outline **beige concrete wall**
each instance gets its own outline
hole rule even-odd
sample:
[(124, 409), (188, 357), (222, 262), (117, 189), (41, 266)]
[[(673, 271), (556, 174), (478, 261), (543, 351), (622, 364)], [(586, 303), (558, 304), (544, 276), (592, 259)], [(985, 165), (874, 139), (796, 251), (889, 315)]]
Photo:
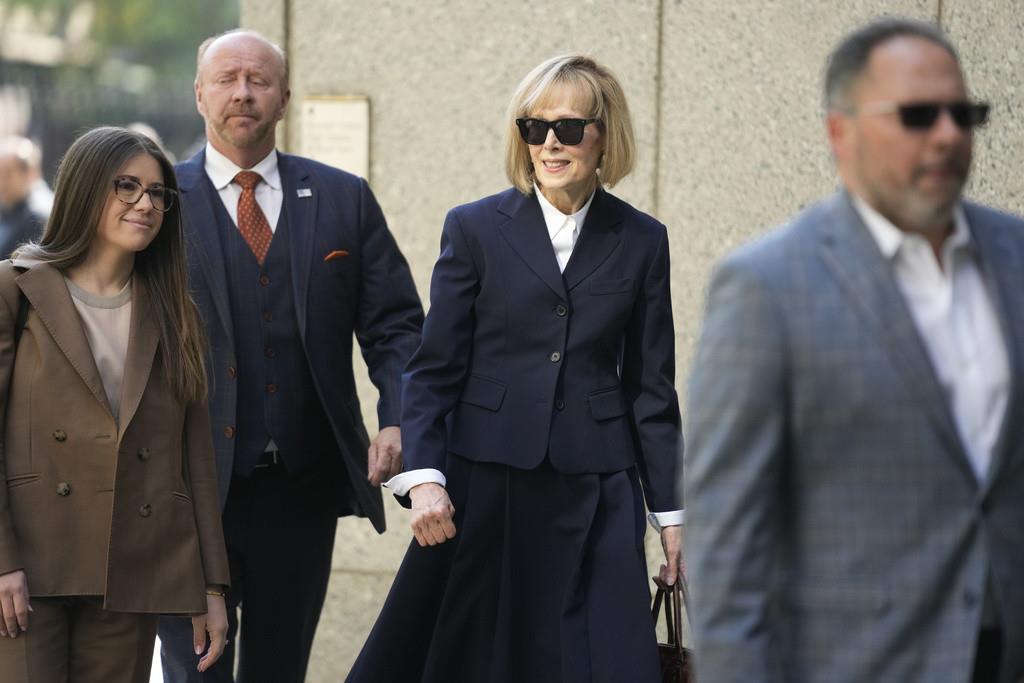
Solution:
[[(824, 59), (837, 38), (861, 22), (886, 12), (942, 21), (961, 50), (966, 72), (976, 94), (995, 103), (992, 125), (979, 134), (972, 193), (981, 200), (1022, 213), (1024, 205), (1024, 120), (1012, 113), (1022, 109), (1022, 19), (1015, 0), (731, 0), (713, 3), (694, 0), (460, 1), (242, 0), (242, 23), (281, 41), (292, 61), (293, 114), (304, 95), (363, 94), (371, 98), (371, 164), (369, 180), (411, 265), (424, 298), (445, 211), (454, 205), (504, 189), (501, 133), (509, 94), (522, 76), (543, 58), (566, 51), (587, 51), (611, 67), (623, 82), (636, 123), (640, 153), (638, 171), (614, 192), (665, 222), (671, 231), (680, 392), (684, 391), (689, 359), (698, 331), (706, 281), (712, 265), (725, 251), (774, 225), (837, 185), (823, 130), (819, 91)], [(341, 520), (331, 588), (315, 647), (308, 681), (335, 681), (347, 670), (376, 615), (410, 536), (405, 512), (391, 506), (388, 534), (378, 538), (365, 522)], [(287, 146), (298, 149), (302, 133), (295, 115), (281, 132)], [(374, 391), (364, 377), (360, 390), (372, 432)]]

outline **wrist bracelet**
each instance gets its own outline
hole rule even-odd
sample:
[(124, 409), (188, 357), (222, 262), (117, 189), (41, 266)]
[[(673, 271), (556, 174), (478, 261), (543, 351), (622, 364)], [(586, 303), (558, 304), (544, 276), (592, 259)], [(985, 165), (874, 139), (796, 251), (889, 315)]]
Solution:
[(226, 598), (226, 593), (219, 591), (206, 589), (206, 595), (211, 596), (218, 596), (216, 597)]

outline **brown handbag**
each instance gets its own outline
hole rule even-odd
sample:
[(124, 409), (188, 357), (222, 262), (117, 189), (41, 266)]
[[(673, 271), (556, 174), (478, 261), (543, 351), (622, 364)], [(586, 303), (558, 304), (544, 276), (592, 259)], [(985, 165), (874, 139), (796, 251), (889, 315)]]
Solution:
[(688, 610), (688, 592), (685, 579), (680, 575), (674, 585), (666, 586), (659, 578), (655, 577), (656, 592), (652, 607), (652, 617), (657, 625), (658, 615), (663, 603), (666, 625), (668, 643), (658, 643), (658, 649), (663, 683), (695, 683), (692, 650), (683, 647), (681, 638), (682, 614), (684, 605)]

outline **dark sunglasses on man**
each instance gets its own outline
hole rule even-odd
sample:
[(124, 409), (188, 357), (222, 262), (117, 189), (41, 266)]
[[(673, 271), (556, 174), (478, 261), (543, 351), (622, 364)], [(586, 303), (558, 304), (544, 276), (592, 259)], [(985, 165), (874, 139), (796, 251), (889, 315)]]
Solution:
[(540, 145), (545, 143), (549, 129), (554, 130), (555, 136), (561, 144), (571, 146), (580, 144), (583, 138), (585, 126), (590, 123), (598, 123), (599, 119), (592, 118), (588, 119), (568, 118), (551, 121), (534, 118), (517, 118), (516, 123), (519, 129), (521, 136), (526, 143), (532, 145)]
[(866, 105), (857, 109), (857, 114), (875, 114), (898, 113), (902, 126), (909, 131), (926, 131), (932, 129), (943, 110), (948, 112), (956, 125), (963, 131), (968, 131), (976, 127), (983, 126), (987, 121), (990, 109), (989, 103), (958, 101), (949, 103), (933, 102), (915, 102), (903, 104), (888, 102), (880, 102)]
[(115, 195), (118, 200), (127, 205), (134, 205), (141, 200), (143, 194), (149, 194), (152, 207), (159, 212), (166, 212), (171, 208), (176, 192), (172, 189), (159, 185), (153, 185), (149, 187), (144, 187), (139, 179), (131, 176), (117, 176), (113, 181)]

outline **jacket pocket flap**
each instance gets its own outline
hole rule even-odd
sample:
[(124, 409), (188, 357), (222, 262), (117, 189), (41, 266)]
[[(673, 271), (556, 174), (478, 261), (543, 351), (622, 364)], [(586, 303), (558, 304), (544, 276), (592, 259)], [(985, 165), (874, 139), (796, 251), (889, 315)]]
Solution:
[(506, 391), (506, 385), (498, 381), (471, 374), (467, 380), (459, 401), (497, 412), (501, 405)]
[(588, 400), (593, 418), (599, 421), (621, 416), (626, 412), (624, 398), (620, 389), (616, 388), (600, 390), (592, 393), (588, 395)]
[(590, 293), (593, 295), (601, 295), (619, 293), (632, 291), (634, 283), (633, 278), (622, 278), (624, 279), (604, 280), (595, 280), (590, 283)]

